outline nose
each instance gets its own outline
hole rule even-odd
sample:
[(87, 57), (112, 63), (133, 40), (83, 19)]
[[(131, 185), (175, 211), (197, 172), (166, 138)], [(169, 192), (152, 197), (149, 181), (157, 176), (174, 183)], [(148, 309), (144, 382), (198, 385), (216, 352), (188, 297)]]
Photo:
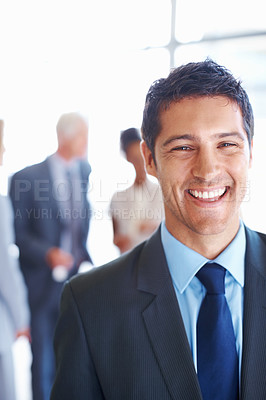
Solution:
[(194, 177), (204, 180), (210, 180), (212, 179), (219, 174), (220, 170), (219, 161), (217, 155), (213, 150), (214, 149), (207, 148), (203, 148), (205, 149), (200, 149), (198, 152), (197, 157), (195, 157), (194, 163), (192, 169), (192, 173)]

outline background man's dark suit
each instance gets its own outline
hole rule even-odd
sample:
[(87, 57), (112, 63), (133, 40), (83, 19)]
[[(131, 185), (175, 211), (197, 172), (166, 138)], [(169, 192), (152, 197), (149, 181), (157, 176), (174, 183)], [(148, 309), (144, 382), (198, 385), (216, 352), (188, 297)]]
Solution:
[[(65, 287), (62, 298), (62, 308), (55, 338), (55, 348), (58, 361), (57, 376), (50, 400), (102, 400), (200, 400), (201, 396), (198, 381), (178, 304), (160, 239), (160, 230), (148, 241), (140, 245), (131, 252), (105, 266), (74, 278)], [(241, 381), (241, 400), (264, 400), (266, 396), (265, 364), (266, 352), (266, 236), (246, 229), (247, 242), (245, 268), (243, 351)], [(75, 389), (75, 397), (71, 391)]]
[[(60, 247), (61, 232), (63, 228), (62, 214), (56, 199), (56, 186), (49, 168), (49, 163), (47, 159), (40, 163), (26, 168), (14, 174), (11, 181), (10, 194), (14, 208), (16, 241), (20, 251), (20, 263), (28, 289), (31, 314), (32, 350), (34, 355), (33, 360), (32, 372), (38, 376), (46, 376), (45, 369), (50, 370), (49, 365), (53, 365), (53, 353), (52, 344), (54, 329), (58, 315), (59, 303), (63, 282), (56, 282), (52, 276), (52, 269), (47, 265), (46, 254), (48, 249), (54, 247)], [(89, 226), (90, 208), (87, 198), (88, 179), (91, 168), (87, 162), (80, 162), (80, 169), (82, 185), (82, 199), (83, 205), (81, 222), (82, 232), (79, 242), (83, 256), (83, 260), (90, 261), (90, 257), (86, 248), (86, 244)], [(51, 386), (52, 376), (47, 383), (43, 377), (41, 384), (46, 387)], [(74, 265), (70, 272), (70, 276), (77, 272), (78, 265)]]

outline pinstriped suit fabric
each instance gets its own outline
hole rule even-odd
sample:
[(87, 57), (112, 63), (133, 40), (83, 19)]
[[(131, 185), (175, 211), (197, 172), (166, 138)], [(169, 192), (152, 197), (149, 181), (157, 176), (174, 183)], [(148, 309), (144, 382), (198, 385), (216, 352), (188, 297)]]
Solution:
[[(147, 242), (140, 245), (131, 252), (105, 266), (74, 278), (65, 286), (61, 304), (61, 313), (55, 336), (55, 347), (57, 359), (57, 375), (50, 400), (104, 400), (198, 400), (202, 399), (187, 338), (161, 244), (159, 231)], [(246, 261), (247, 277), (245, 292), (245, 314), (243, 358), (242, 400), (266, 400), (265, 378), (265, 350), (266, 346), (265, 323), (265, 306), (266, 249), (266, 237), (247, 231), (247, 257)], [(257, 263), (256, 254), (260, 254), (260, 268), (251, 264), (251, 259)], [(251, 301), (255, 301), (254, 306), (247, 306)], [(255, 338), (258, 343), (252, 343)], [(250, 293), (255, 293), (253, 298)]]

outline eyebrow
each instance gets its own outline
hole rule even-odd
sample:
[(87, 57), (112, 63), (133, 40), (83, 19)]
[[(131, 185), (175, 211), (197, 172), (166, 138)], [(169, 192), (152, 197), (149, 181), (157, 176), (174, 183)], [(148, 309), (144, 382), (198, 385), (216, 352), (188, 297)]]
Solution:
[[(172, 137), (167, 139), (163, 144), (163, 147), (165, 147), (175, 141), (182, 140), (194, 141), (199, 142), (199, 137), (189, 134), (184, 134), (182, 135), (176, 135)], [(212, 137), (216, 139), (220, 139), (228, 137), (236, 137), (242, 141), (244, 141), (243, 135), (241, 133), (237, 132), (226, 132), (224, 133), (218, 133), (213, 135)]]

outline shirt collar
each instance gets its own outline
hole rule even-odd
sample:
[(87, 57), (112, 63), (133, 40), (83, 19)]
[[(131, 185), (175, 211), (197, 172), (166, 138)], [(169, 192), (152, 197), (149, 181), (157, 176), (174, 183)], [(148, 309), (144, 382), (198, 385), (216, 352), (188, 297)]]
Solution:
[(190, 283), (194, 276), (205, 263), (209, 261), (215, 261), (224, 267), (243, 288), (244, 282), (244, 265), (246, 241), (244, 226), (243, 222), (240, 220), (240, 226), (237, 234), (233, 240), (219, 256), (214, 260), (209, 260), (195, 251), (186, 246), (180, 242), (170, 234), (165, 225), (165, 222), (162, 223), (161, 236), (162, 242), (166, 257), (171, 276), (178, 290), (182, 293)]
[(72, 159), (68, 161), (69, 160), (66, 160), (62, 157), (56, 152), (57, 153), (54, 153), (50, 156), (48, 158), (50, 164), (51, 162), (53, 166), (57, 168), (59, 168), (63, 171), (68, 171), (66, 170), (73, 171), (74, 171), (78, 169), (78, 161)]

